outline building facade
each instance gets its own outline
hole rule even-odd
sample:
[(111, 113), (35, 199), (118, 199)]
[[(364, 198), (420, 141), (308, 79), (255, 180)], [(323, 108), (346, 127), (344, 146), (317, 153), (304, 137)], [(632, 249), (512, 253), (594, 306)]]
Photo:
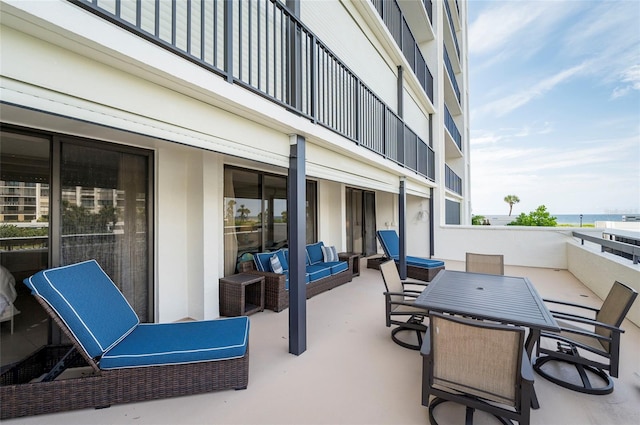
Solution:
[[(206, 319), (218, 317), (218, 278), (236, 272), (237, 263), (251, 254), (288, 245), (291, 202), (304, 211), (297, 225), (308, 243), (321, 240), (342, 250), (371, 255), (378, 252), (375, 229), (398, 229), (406, 236), (407, 253), (436, 258), (439, 232), (445, 224), (469, 224), (469, 156), (466, 3), (459, 0), (290, 0), (285, 3), (277, 0), (54, 0), (43, 2), (1, 1), (0, 86), (2, 221), (2, 263), (19, 281), (36, 270), (96, 257), (144, 320), (165, 322), (185, 318)], [(304, 143), (303, 177), (304, 199), (292, 199), (287, 190), (291, 185), (292, 144)], [(8, 228), (41, 228), (40, 236), (18, 233), (10, 237)]]

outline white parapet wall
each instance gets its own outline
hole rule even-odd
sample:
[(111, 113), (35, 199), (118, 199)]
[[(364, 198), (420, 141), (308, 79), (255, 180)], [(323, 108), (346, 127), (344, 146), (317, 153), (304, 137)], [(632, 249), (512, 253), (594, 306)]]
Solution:
[[(600, 252), (600, 246), (586, 243), (582, 245), (578, 242), (571, 242), (566, 244), (567, 248), (567, 269), (586, 286), (604, 300), (615, 281), (623, 283), (640, 292), (640, 266), (632, 264), (630, 260), (624, 259), (611, 254)], [(636, 299), (636, 301), (627, 315), (627, 318), (640, 327), (640, 300)]]
[(504, 254), (505, 264), (532, 267), (567, 269), (566, 242), (574, 240), (571, 232), (579, 228), (555, 227), (499, 226), (444, 226), (436, 230), (440, 234), (436, 239), (435, 253), (434, 258), (464, 261), (466, 252), (475, 252), (489, 254)]

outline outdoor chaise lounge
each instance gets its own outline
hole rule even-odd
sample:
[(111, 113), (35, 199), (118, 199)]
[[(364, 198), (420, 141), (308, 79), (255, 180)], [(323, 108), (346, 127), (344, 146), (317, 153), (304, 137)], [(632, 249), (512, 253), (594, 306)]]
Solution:
[[(348, 261), (339, 261), (334, 247), (326, 247), (321, 241), (314, 244), (306, 245), (306, 295), (307, 299), (351, 281), (353, 276), (352, 272), (353, 268), (351, 257)], [(281, 249), (273, 252), (258, 253), (254, 255), (255, 270), (246, 272), (260, 275), (265, 277), (265, 308), (278, 312), (289, 307), (289, 281), (288, 250)], [(281, 267), (275, 270), (272, 261), (274, 255), (279, 260), (275, 263)], [(331, 250), (335, 258), (329, 258), (324, 255)]]
[[(132, 402), (227, 389), (245, 389), (248, 384), (248, 353), (249, 321), (247, 317), (159, 324), (142, 323), (122, 294), (96, 261), (92, 260), (63, 267), (42, 271), (24, 281), (33, 294), (73, 343), (69, 352), (59, 346), (48, 346), (2, 374), (0, 390), (2, 418), (48, 413), (72, 409), (108, 407), (112, 404)], [(65, 379), (60, 374), (68, 368), (81, 365), (89, 370), (88, 376)]]
[[(443, 261), (429, 259), (420, 257), (406, 256), (407, 272), (408, 277), (424, 281), (431, 281), (437, 274), (441, 270), (443, 270), (445, 265)], [(399, 263), (399, 238), (395, 230), (380, 230), (376, 232), (379, 241), (385, 253), (386, 257), (395, 260), (396, 264)]]

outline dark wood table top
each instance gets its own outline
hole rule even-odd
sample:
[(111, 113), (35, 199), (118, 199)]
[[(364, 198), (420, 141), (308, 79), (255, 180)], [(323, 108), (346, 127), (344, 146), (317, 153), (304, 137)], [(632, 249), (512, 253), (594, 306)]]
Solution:
[(415, 305), (430, 310), (474, 317), (478, 319), (491, 320), (532, 328), (559, 332), (559, 327), (533, 285), (527, 278), (442, 270), (429, 284), (419, 297), (414, 301)]

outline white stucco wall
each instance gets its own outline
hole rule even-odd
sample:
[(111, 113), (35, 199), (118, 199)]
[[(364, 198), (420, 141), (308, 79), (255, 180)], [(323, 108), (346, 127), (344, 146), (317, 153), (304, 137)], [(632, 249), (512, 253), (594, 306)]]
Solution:
[[(567, 258), (568, 262), (567, 269), (598, 296), (604, 300), (615, 281), (623, 283), (640, 292), (640, 265), (633, 265), (631, 261), (606, 253), (600, 253), (600, 247), (593, 244), (580, 245), (580, 241), (573, 241), (567, 244)], [(640, 301), (636, 300), (626, 317), (640, 327)]]
[(538, 267), (567, 269), (566, 243), (571, 240), (571, 228), (549, 228), (514, 226), (436, 226), (435, 258), (465, 261), (465, 252), (476, 252), (490, 254), (504, 254), (505, 264)]

